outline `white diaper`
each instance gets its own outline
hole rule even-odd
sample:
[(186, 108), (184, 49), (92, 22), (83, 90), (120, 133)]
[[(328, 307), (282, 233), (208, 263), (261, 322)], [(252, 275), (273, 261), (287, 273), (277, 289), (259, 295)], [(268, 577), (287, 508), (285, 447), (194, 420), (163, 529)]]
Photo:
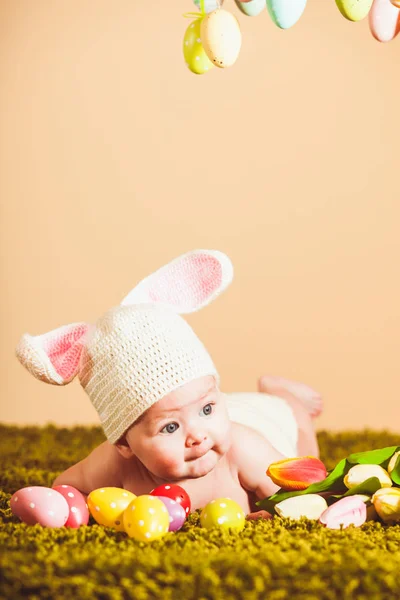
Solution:
[(238, 393), (226, 394), (227, 398), (228, 413), (231, 421), (239, 423), (252, 428), (260, 433), (281, 453), (287, 457), (294, 457), (298, 456), (297, 448), (298, 434), (298, 427), (292, 409), (284, 399), (264, 393), (253, 393)]

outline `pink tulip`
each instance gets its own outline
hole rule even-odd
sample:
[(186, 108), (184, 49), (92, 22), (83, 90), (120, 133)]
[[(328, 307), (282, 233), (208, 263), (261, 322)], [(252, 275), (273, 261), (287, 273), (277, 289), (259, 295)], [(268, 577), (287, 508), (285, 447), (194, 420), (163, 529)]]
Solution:
[(357, 527), (362, 525), (366, 521), (367, 515), (366, 505), (361, 495), (353, 495), (341, 499), (333, 504), (322, 513), (319, 519), (320, 523), (331, 529), (340, 529), (342, 525), (345, 528), (352, 524)]

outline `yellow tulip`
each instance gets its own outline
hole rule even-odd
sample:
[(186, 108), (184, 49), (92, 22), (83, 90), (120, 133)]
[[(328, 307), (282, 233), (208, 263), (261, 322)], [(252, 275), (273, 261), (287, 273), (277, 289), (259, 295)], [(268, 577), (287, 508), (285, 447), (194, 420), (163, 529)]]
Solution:
[(393, 488), (380, 488), (372, 497), (372, 502), (380, 518), (386, 523), (400, 523), (400, 488)]
[(387, 471), (378, 465), (372, 464), (359, 464), (352, 467), (345, 476), (343, 481), (347, 488), (351, 489), (362, 483), (366, 480), (372, 477), (377, 477), (379, 480), (383, 488), (392, 486), (392, 481)]
[(398, 452), (395, 452), (391, 458), (391, 459), (388, 466), (388, 471), (390, 475), (393, 470), (394, 470), (397, 460), (397, 459), (400, 455), (400, 451), (396, 451)]

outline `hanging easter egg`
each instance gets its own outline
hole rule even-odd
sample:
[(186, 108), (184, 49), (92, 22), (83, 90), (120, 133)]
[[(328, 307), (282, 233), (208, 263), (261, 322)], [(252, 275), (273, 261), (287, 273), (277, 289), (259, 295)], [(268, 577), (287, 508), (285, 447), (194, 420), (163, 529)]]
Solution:
[(201, 19), (199, 18), (192, 22), (187, 29), (184, 36), (183, 45), (183, 49), (184, 59), (190, 71), (196, 74), (203, 74), (209, 71), (214, 66), (207, 55), (202, 45), (200, 37)]
[(372, 2), (374, 0), (336, 0), (337, 7), (343, 16), (349, 20), (356, 22), (361, 20), (365, 18), (368, 14), (371, 8)]
[(202, 527), (209, 529), (216, 527), (243, 529), (245, 520), (245, 515), (240, 505), (234, 501), (228, 498), (219, 498), (208, 503), (203, 509), (200, 515), (200, 522)]
[(87, 498), (88, 509), (98, 524), (116, 529), (118, 531), (124, 531), (123, 521), (122, 517), (125, 510), (132, 500), (136, 498), (134, 494), (126, 490), (115, 487), (107, 487), (97, 489), (91, 492)]
[(170, 498), (161, 496), (156, 497), (161, 500), (167, 508), (169, 515), (169, 531), (175, 531), (179, 530), (182, 526), (186, 519), (186, 514), (185, 510), (181, 504)]
[(400, 0), (391, 0), (391, 2), (395, 7), (400, 8)]
[(89, 511), (84, 497), (78, 489), (68, 485), (60, 485), (52, 488), (63, 496), (67, 502), (69, 507), (69, 516), (65, 524), (66, 527), (77, 528), (83, 525), (87, 525), (89, 521)]
[(387, 42), (393, 40), (399, 32), (400, 28), (400, 9), (395, 7), (390, 0), (374, 0), (369, 15), (369, 24), (372, 35), (380, 42)]
[(191, 507), (191, 503), (190, 498), (186, 491), (180, 486), (176, 484), (164, 484), (159, 486), (151, 491), (150, 494), (154, 496), (161, 496), (170, 498), (181, 504), (185, 511), (186, 515), (189, 514)]
[[(204, 0), (204, 9), (206, 13), (212, 12), (212, 11), (216, 10), (221, 7), (224, 1), (225, 0)], [(201, 0), (193, 0), (195, 5), (196, 5), (199, 10), (201, 9)]]
[(239, 0), (234, 0), (237, 6), (241, 12), (248, 16), (258, 16), (266, 7), (266, 0), (251, 0), (246, 2)]
[(241, 46), (241, 33), (238, 21), (231, 13), (223, 9), (219, 9), (208, 14), (201, 20), (200, 35), (203, 47), (208, 57), (217, 67), (224, 68), (232, 66), (237, 61)]
[(303, 13), (307, 2), (307, 0), (266, 0), (267, 9), (270, 16), (275, 25), (282, 29), (287, 29), (291, 27), (299, 20)]
[(23, 488), (14, 493), (10, 501), (11, 510), (13, 514), (20, 518), (20, 520), (29, 525), (39, 524), (45, 527), (63, 527), (67, 521), (69, 514), (69, 507), (65, 498), (57, 491), (47, 487), (39, 486), (32, 486)]
[(150, 542), (160, 538), (168, 532), (170, 523), (168, 510), (163, 502), (157, 497), (150, 495), (142, 495), (135, 498), (129, 505), (123, 515), (123, 522), (126, 533), (131, 537), (139, 541)]

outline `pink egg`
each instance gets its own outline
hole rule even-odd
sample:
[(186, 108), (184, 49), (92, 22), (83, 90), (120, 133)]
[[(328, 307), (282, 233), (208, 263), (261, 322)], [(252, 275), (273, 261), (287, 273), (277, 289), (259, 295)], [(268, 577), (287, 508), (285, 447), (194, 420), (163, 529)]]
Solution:
[(393, 40), (400, 31), (400, 9), (395, 7), (390, 0), (374, 0), (369, 15), (369, 24), (372, 35), (380, 42), (387, 42)]
[(169, 526), (169, 531), (175, 531), (179, 530), (182, 526), (186, 519), (186, 512), (183, 506), (175, 500), (171, 498), (163, 496), (157, 496), (164, 504), (168, 510), (170, 523)]
[(80, 491), (73, 487), (68, 485), (59, 485), (52, 488), (61, 494), (67, 502), (69, 507), (69, 517), (65, 524), (66, 527), (77, 528), (83, 525), (87, 525), (89, 521), (89, 511), (84, 497)]
[(10, 500), (10, 504), (13, 514), (20, 518), (23, 522), (29, 525), (39, 524), (45, 527), (63, 527), (69, 516), (69, 507), (65, 498), (57, 491), (50, 488), (39, 486), (32, 486), (23, 488), (14, 493)]

